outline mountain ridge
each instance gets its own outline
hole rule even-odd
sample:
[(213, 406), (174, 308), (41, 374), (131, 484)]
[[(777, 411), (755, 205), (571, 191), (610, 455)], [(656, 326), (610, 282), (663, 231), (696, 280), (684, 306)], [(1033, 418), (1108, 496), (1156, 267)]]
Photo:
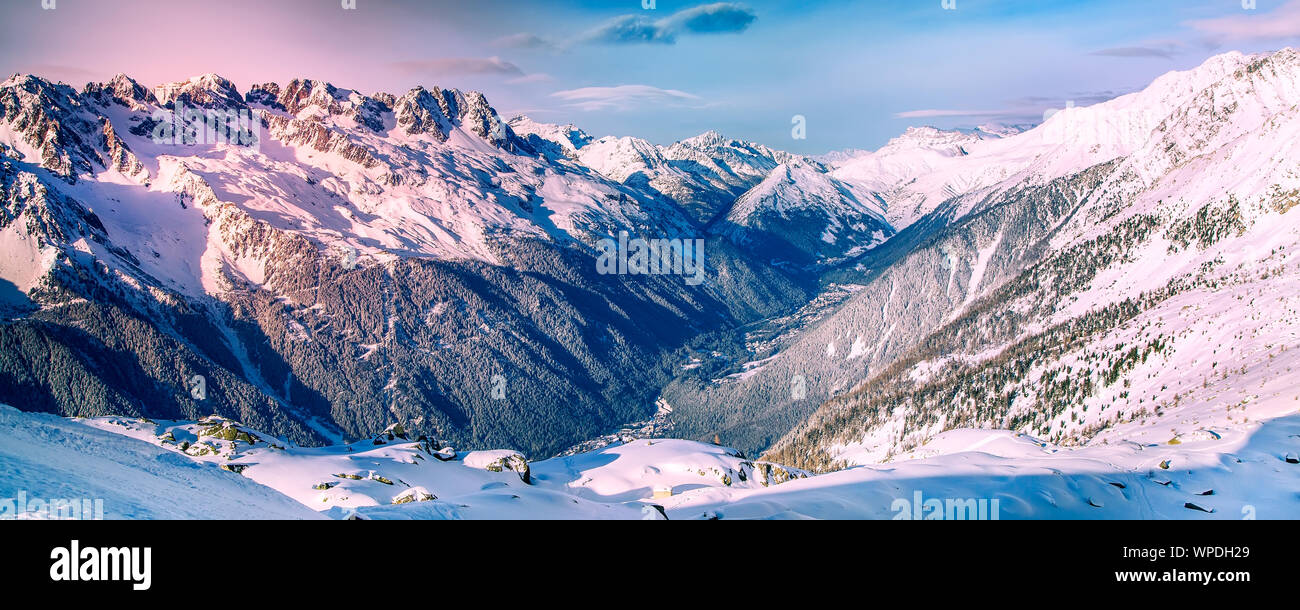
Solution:
[[(672, 405), (677, 430), (691, 439), (720, 436), (748, 453), (770, 448), (792, 465), (823, 470), (845, 453), (808, 436), (816, 433), (853, 445), (844, 423), (821, 411), (852, 403), (875, 379), (937, 367), (952, 376), (984, 361), (955, 347), (952, 362), (937, 363), (916, 346), (954, 341), (952, 333), (998, 350), (1091, 314), (1066, 303), (1073, 298), (1106, 310), (1169, 285), (1106, 292), (1089, 283), (1114, 276), (1137, 251), (1153, 261), (1173, 256), (1150, 250), (1162, 238), (1180, 253), (1197, 244), (1256, 227), (1294, 187), (1277, 134), (1289, 133), (1296, 105), (1296, 52), (1288, 49), (1269, 54), (1228, 53), (1100, 105), (1062, 110), (1034, 129), (910, 130), (876, 151), (819, 160), (708, 132), (663, 147), (634, 137), (592, 137), (576, 127), (500, 118), (481, 94), (437, 87), (368, 95), (310, 79), (253, 85), (245, 94), (213, 73), (149, 89), (124, 75), (77, 90), (26, 75), (0, 83), (0, 140), (4, 169), (4, 307), (0, 338), (15, 357), (0, 365), (9, 390), (42, 395), (39, 409), (82, 414), (76, 398), (59, 390), (63, 374), (96, 388), (89, 412), (198, 418), (202, 402), (185, 398), (193, 374), (219, 379), (230, 417), (306, 442), (363, 436), (398, 419), (461, 442), (511, 445), (532, 454), (552, 452), (649, 416), (661, 399)], [(707, 241), (709, 280), (694, 288), (671, 276), (604, 276), (593, 262), (598, 243), (622, 235)], [(263, 131), (256, 147), (163, 145), (151, 138), (156, 114), (180, 105), (251, 110)], [(152, 345), (164, 356), (136, 357), (106, 383), (91, 381), (112, 355)], [(913, 428), (913, 434), (877, 443), (857, 456), (910, 448), (935, 430)], [(495, 402), (499, 378), (545, 406), (535, 415), (520, 401)], [(1030, 420), (1062, 441), (1091, 435), (1060, 420)], [(1215, 279), (1202, 273), (1171, 289), (1194, 290)], [(996, 320), (989, 304), (1015, 301), (1017, 309)], [(35, 366), (41, 353), (57, 354), (56, 373)], [(1088, 257), (1064, 272), (1065, 255)], [(1040, 294), (1050, 308), (1025, 300)]]

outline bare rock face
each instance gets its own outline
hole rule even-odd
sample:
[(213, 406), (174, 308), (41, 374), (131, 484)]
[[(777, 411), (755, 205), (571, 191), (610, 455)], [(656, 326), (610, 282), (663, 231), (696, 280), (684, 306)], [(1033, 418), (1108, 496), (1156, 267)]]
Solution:
[(286, 110), (278, 99), (281, 93), (281, 89), (278, 84), (271, 82), (270, 83), (254, 84), (245, 95), (245, 101), (249, 104), (256, 104), (283, 111)]
[(106, 165), (128, 177), (147, 177), (148, 173), (144, 165), (136, 156), (114, 130), (112, 123), (105, 119), (101, 118), (102, 130), (102, 137), (99, 143), (99, 147), (102, 151)]
[(371, 150), (365, 146), (356, 142), (346, 134), (335, 130), (318, 120), (306, 119), (291, 119), (272, 115), (265, 118), (270, 136), (287, 144), (307, 146), (317, 151), (336, 154), (348, 160), (368, 168), (376, 167), (381, 163), (374, 158)]
[(332, 115), (340, 114), (347, 96), (330, 83), (305, 79), (293, 79), (276, 95), (276, 101), (286, 112), (297, 115), (304, 109), (311, 106), (315, 106)]
[(513, 136), (508, 127), (501, 120), (482, 94), (478, 92), (470, 92), (463, 95), (462, 111), (458, 118), (464, 127), (499, 147), (506, 148)]
[(398, 127), (407, 135), (424, 134), (431, 135), (439, 141), (445, 141), (452, 126), (450, 121), (443, 110), (443, 104), (430, 92), (422, 87), (416, 87), (395, 101), (394, 110)]
[(524, 483), (531, 484), (531, 470), (525, 457), (518, 452), (510, 450), (490, 450), (488, 451), (476, 451), (466, 454), (464, 461), (465, 465), (472, 468), (478, 468), (494, 472), (504, 472), (508, 470), (514, 471)]
[(393, 103), (397, 124), (407, 134), (429, 134), (441, 141), (446, 141), (453, 127), (459, 127), (484, 139), (494, 146), (510, 152), (530, 155), (535, 154), (532, 148), (503, 121), (481, 93), (472, 91), (467, 93), (454, 89), (443, 89), (436, 87), (431, 91), (421, 87), (416, 87)]
[(180, 102), (188, 106), (231, 110), (246, 109), (247, 104), (232, 82), (218, 75), (212, 73), (194, 77), (189, 80), (162, 85), (156, 88), (154, 92), (160, 105), (171, 108)]
[(108, 83), (88, 85), (84, 99), (70, 87), (32, 76), (16, 76), (0, 84), (0, 121), (15, 131), (40, 156), (39, 166), (52, 172), (69, 182), (75, 183), (79, 176), (103, 169), (114, 169), (129, 177), (148, 177), (144, 166), (114, 129), (106, 117), (100, 114), (98, 105), (114, 104), (134, 109), (145, 109), (153, 100), (152, 94), (124, 75), (119, 75)]
[(134, 111), (146, 111), (152, 106), (156, 106), (158, 101), (154, 93), (125, 74), (119, 73), (106, 83), (88, 83), (84, 89), (82, 95), (89, 98), (102, 105), (114, 104), (128, 108)]
[(16, 76), (0, 84), (0, 120), (21, 134), (22, 138), (38, 152), (41, 166), (74, 183), (77, 174), (86, 173), (102, 163), (87, 135), (96, 130), (73, 89), (65, 85), (55, 84), (35, 76)]

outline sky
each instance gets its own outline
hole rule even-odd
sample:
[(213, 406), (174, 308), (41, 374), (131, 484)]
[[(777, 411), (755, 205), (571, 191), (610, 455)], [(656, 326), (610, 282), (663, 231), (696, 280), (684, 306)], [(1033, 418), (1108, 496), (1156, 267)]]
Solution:
[(1212, 55), (1232, 50), (1255, 52), (1300, 45), (1300, 0), (821, 0), (717, 2), (662, 0), (222, 0), (5, 0), (0, 8), (0, 73), (30, 73), (77, 86), (125, 73), (149, 87), (214, 71), (245, 89), (251, 84), (312, 77), (364, 93), (402, 93), (418, 85), (481, 90), (505, 119), (523, 113), (541, 122), (572, 123), (593, 135), (638, 136), (663, 145), (710, 130), (798, 153), (813, 154), (844, 149), (876, 149), (910, 126), (971, 127), (986, 123), (1037, 123), (1047, 109), (1092, 104), (1139, 89), (1164, 72), (1192, 68)]

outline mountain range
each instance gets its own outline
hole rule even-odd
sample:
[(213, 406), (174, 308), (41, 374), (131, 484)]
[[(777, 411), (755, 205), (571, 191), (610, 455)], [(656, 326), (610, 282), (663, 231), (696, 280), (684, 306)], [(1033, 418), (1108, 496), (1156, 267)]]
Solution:
[[(792, 478), (838, 476), (851, 489), (897, 479), (860, 467), (905, 459), (952, 466), (952, 455), (987, 447), (1030, 471), (1067, 453), (1071, 464), (1124, 464), (1125, 482), (1089, 481), (1070, 509), (1114, 505), (1122, 489), (1167, 486), (1169, 464), (1231, 454), (1289, 465), (1288, 437), (1258, 427), (1287, 427), (1300, 396), (1292, 361), (1300, 344), (1295, 253), (1300, 241), (1300, 54), (1287, 49), (1265, 54), (1227, 53), (1102, 104), (1064, 109), (1036, 126), (949, 131), (914, 127), (879, 149), (808, 157), (709, 132), (665, 146), (634, 137), (593, 137), (578, 127), (500, 118), (482, 94), (437, 88), (367, 95), (311, 79), (254, 85), (244, 92), (213, 74), (148, 88), (124, 75), (78, 89), (26, 74), (0, 82), (0, 404), (66, 416), (196, 421), (213, 415), (301, 446), (343, 445), (374, 437), (392, 425), (460, 448), (510, 447), (535, 460), (653, 417), (652, 433), (727, 444), (721, 455), (691, 444), (644, 459), (724, 461), (733, 472), (779, 467)], [(646, 239), (705, 240), (706, 281), (696, 286), (669, 275), (599, 273), (598, 246), (623, 234)], [(251, 113), (259, 123), (258, 146), (160, 143), (152, 136), (160, 117), (181, 107)], [(682, 503), (682, 515), (726, 510), (715, 495)], [(750, 502), (748, 516), (814, 508)]]

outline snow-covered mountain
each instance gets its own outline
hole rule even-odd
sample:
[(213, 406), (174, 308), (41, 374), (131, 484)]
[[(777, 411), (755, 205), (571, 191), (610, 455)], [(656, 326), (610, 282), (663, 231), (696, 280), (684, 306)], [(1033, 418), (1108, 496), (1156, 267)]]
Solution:
[(558, 125), (537, 122), (524, 115), (511, 118), (509, 125), (516, 134), (525, 139), (534, 150), (547, 153), (554, 157), (576, 158), (578, 149), (582, 148), (592, 141), (592, 137), (572, 124)]
[[(369, 434), (395, 414), (459, 441), (495, 439), (531, 451), (552, 452), (653, 411), (654, 395), (665, 374), (658, 359), (698, 333), (739, 325), (783, 310), (805, 299), (805, 279), (789, 277), (719, 239), (704, 260), (710, 280), (696, 287), (671, 276), (601, 275), (596, 266), (597, 243), (624, 233), (653, 239), (705, 239), (706, 233), (677, 202), (537, 151), (500, 119), (481, 94), (438, 88), (366, 95), (316, 80), (258, 84), (242, 95), (228, 80), (210, 74), (150, 89), (123, 75), (78, 91), (31, 75), (0, 82), (0, 186), (6, 212), (1, 220), (5, 362), (0, 367), (2, 399), (70, 415), (124, 414), (193, 419), (212, 411), (303, 442)], [(248, 112), (255, 143), (159, 137), (172, 124), (172, 113)], [(196, 375), (207, 380), (207, 397), (194, 399), (188, 386)], [(125, 351), (129, 366), (106, 366)]]
[[(888, 221), (899, 231), (934, 209), (943, 200), (982, 185), (977, 170), (965, 168), (963, 158), (981, 149), (985, 142), (1002, 138), (1006, 132), (940, 130), (930, 127), (914, 127), (876, 151), (858, 155), (839, 161), (832, 173), (835, 178), (858, 185), (870, 191), (886, 208)], [(945, 180), (930, 179), (931, 175), (961, 164), (965, 172)]]
[[(1178, 409), (1177, 421), (1231, 427), (1232, 419), (1190, 414), (1214, 404), (1252, 404), (1272, 418), (1295, 410), (1294, 380), (1278, 362), (1300, 333), (1287, 287), (1296, 276), (1291, 252), (1300, 245), (1300, 224), (1292, 210), (1300, 178), (1295, 132), (1300, 129), (1300, 56), (1290, 49), (1267, 55), (1224, 54), (1191, 71), (1164, 76), (1146, 90), (1097, 106), (1063, 112), (1035, 130), (1005, 141), (1025, 140), (1027, 147), (1055, 145), (1055, 153), (1038, 158), (1021, 176), (1030, 183), (1058, 174), (1045, 191), (1002, 183), (977, 197), (944, 204), (971, 211), (881, 272), (878, 290), (867, 289), (839, 314), (843, 319), (877, 320), (908, 339), (874, 344), (885, 356), (873, 358), (874, 369), (779, 443), (775, 453), (805, 467), (821, 460), (861, 463), (914, 448), (945, 429), (970, 426), (1010, 428), (1071, 445), (1104, 442), (1111, 427), (1166, 426), (1169, 410)], [(873, 315), (880, 305), (928, 312), (929, 319), (909, 321)], [(807, 349), (823, 349), (836, 333), (834, 321), (823, 332)], [(1099, 163), (1070, 176), (1064, 162), (1073, 159), (1080, 164)]]
[(697, 136), (679, 141), (665, 148), (663, 155), (677, 166), (700, 176), (716, 188), (733, 192), (747, 190), (764, 178), (779, 165), (801, 159), (797, 156), (756, 143), (727, 138), (715, 131), (709, 131)]
[(551, 150), (551, 155), (568, 157), (607, 178), (671, 200), (681, 207), (698, 223), (706, 224), (728, 211), (737, 197), (757, 185), (781, 164), (803, 158), (754, 143), (726, 138), (714, 130), (663, 147), (640, 138), (608, 136), (594, 139), (572, 125), (540, 124), (527, 117), (516, 117), (510, 121), (511, 126), (525, 134), (538, 150)]
[[(148, 89), (123, 75), (78, 91), (28, 75), (0, 83), (0, 401), (81, 421), (1, 410), (0, 462), (23, 463), (38, 429), (82, 439), (128, 470), (142, 459), (191, 460), (336, 517), (897, 517), (892, 506), (918, 491), (929, 497), (1002, 499), (1002, 517), (1240, 517), (1246, 506), (1262, 517), (1294, 514), (1300, 341), (1300, 53), (1222, 54), (1142, 90), (1090, 107), (1066, 108), (1033, 129), (910, 130), (878, 150), (810, 159), (710, 133), (663, 147), (635, 137), (593, 137), (573, 126), (500, 119), (480, 94), (437, 88), (366, 95), (317, 81), (256, 85), (244, 94), (215, 74)], [(707, 241), (707, 281), (694, 287), (671, 275), (601, 275), (594, 260), (600, 239), (622, 234)], [(246, 109), (258, 118), (257, 146), (159, 144), (153, 133), (168, 108)], [(652, 430), (736, 448), (610, 432), (659, 410)], [(277, 515), (298, 515), (295, 507), (267, 495), (255, 501)], [(585, 439), (592, 451), (539, 461)], [(55, 463), (81, 441), (50, 448)]]
[[(1288, 254), (1296, 235), (1291, 204), (1300, 174), (1291, 133), (1300, 96), (1297, 54), (1289, 48), (1269, 55), (1221, 55), (1190, 71), (1165, 75), (1145, 90), (1092, 107), (1063, 110), (1037, 128), (1010, 137), (972, 142), (911, 183), (952, 184), (955, 178), (976, 176), (987, 184), (956, 194), (936, 195), (932, 210), (850, 267), (828, 275), (859, 287), (804, 328), (761, 342), (748, 358), (758, 364), (736, 376), (716, 373), (676, 380), (664, 393), (683, 435), (713, 435), (748, 452), (772, 446), (771, 459), (814, 470), (901, 454), (946, 430), (959, 427), (1008, 428), (1068, 444), (1084, 444), (1129, 410), (1112, 410), (1098, 420), (1091, 415), (1121, 392), (1136, 397), (1135, 411), (1172, 399), (1172, 389), (1138, 396), (1123, 386), (1167, 385), (1155, 369), (1100, 371), (1122, 360), (1112, 351), (1136, 349), (1125, 333), (1169, 317), (1177, 295), (1196, 295), (1193, 300), (1250, 302), (1249, 294), (1282, 284), (1273, 273), (1295, 273)], [(1222, 374), (1226, 361), (1167, 354), (1162, 362), (1201, 377)], [(1268, 310), (1289, 337), (1293, 323), (1282, 304)], [(1042, 375), (1068, 376), (1068, 388), (1042, 387)], [(1172, 338), (1191, 331), (1168, 328), (1159, 345), (1175, 350)], [(1188, 328), (1224, 328), (1225, 320), (1207, 319)], [(1156, 335), (1137, 346), (1139, 356)]]
[(797, 161), (779, 165), (761, 182), (736, 200), (725, 217), (713, 226), (713, 230), (737, 243), (765, 253), (772, 261), (804, 264), (833, 262), (857, 255), (884, 242), (896, 232), (885, 219), (885, 208), (871, 193), (854, 184), (841, 181), (828, 174), (824, 168)]

